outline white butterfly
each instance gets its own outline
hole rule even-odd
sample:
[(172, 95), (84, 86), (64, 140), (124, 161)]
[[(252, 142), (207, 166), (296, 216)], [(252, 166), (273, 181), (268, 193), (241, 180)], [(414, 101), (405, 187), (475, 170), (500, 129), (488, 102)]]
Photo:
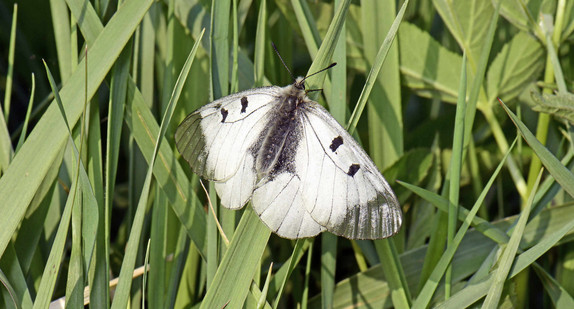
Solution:
[(400, 205), (389, 185), (367, 154), (340, 124), (321, 106), (307, 97), (303, 78), (298, 78), (294, 84), (282, 88), (275, 86), (252, 89), (224, 97), (206, 105), (187, 116), (177, 129), (175, 139), (179, 151), (197, 174), (204, 178), (215, 182), (215, 187), (222, 204), (229, 209), (240, 209), (250, 200), (255, 211), (266, 225), (279, 236), (294, 239), (314, 236), (325, 230), (352, 239), (376, 239), (389, 237), (398, 232), (402, 221)]

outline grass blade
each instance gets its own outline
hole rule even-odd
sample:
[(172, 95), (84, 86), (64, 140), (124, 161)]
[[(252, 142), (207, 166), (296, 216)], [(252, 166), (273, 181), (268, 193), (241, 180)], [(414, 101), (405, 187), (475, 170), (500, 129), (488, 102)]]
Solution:
[(259, 87), (263, 86), (264, 76), (265, 48), (267, 39), (266, 34), (267, 11), (266, 6), (266, 0), (260, 0), (260, 6), (258, 16), (257, 26), (256, 33), (254, 58), (254, 82), (255, 80), (254, 87)]
[[(501, 161), (470, 211), (465, 217), (463, 223), (447, 249), (441, 257), (433, 271), (413, 304), (412, 308), (427, 308), (430, 304), (433, 295), (442, 277), (445, 273), (462, 241), (477, 213), (491, 187), (503, 166), (505, 161), (510, 154), (509, 150)], [(511, 146), (511, 150), (516, 142)]]
[(241, 307), (248, 293), (254, 274), (259, 266), (259, 262), (264, 250), (271, 232), (260, 220), (249, 206), (245, 211), (237, 228), (232, 238), (230, 245), (223, 258), (201, 304), (200, 308), (220, 308), (227, 307), (232, 308)]
[(501, 257), (498, 262), (499, 266), (495, 274), (494, 281), (490, 288), (485, 300), (483, 304), (483, 308), (493, 308), (498, 307), (505, 282), (513, 262), (523, 235), (524, 229), (528, 220), (529, 215), (542, 173), (541, 171), (526, 205), (523, 210), (517, 223), (507, 246), (505, 247)]
[(170, 100), (166, 108), (160, 127), (146, 177), (133, 222), (126, 250), (126, 255), (123, 260), (117, 288), (115, 294), (114, 301), (112, 304), (112, 309), (119, 308), (126, 308), (129, 298), (133, 272), (135, 267), (135, 261), (137, 256), (139, 243), (145, 211), (145, 207), (148, 201), (149, 192), (156, 158), (159, 151), (161, 142), (164, 136), (172, 116), (172, 115), (195, 56), (200, 40), (198, 40), (190, 52), (176, 83)]
[[(21, 220), (29, 204), (47, 172), (62, 146), (67, 139), (66, 131), (56, 106), (52, 105), (44, 114), (12, 162), (9, 168), (0, 180), (0, 198), (3, 202), (0, 206), (0, 211), (6, 215), (0, 218), (0, 226), (4, 227), (5, 233), (0, 235), (0, 253), (2, 253)], [(88, 68), (88, 98), (91, 98), (104, 78), (146, 11), (152, 0), (141, 1), (128, 0), (120, 8), (94, 43), (91, 49), (92, 60)], [(61, 90), (60, 94), (65, 105), (70, 124), (75, 124), (81, 113), (82, 106), (72, 103), (79, 97), (83, 97), (85, 71), (82, 63)], [(22, 175), (26, 175), (26, 186), (19, 186), (22, 180)], [(43, 160), (37, 160), (37, 153), (43, 153)]]
[(520, 133), (533, 150), (549, 172), (570, 196), (574, 197), (574, 174), (563, 165), (547, 148), (542, 145), (528, 129), (504, 103), (500, 98), (499, 102), (518, 129)]
[(8, 66), (6, 76), (6, 80), (4, 98), (4, 120), (9, 120), (11, 100), (13, 79), (14, 73), (14, 59), (15, 51), (16, 29), (18, 9), (18, 5), (15, 3), (13, 6), (12, 25), (11, 23), (10, 38), (8, 52)]
[(381, 68), (390, 49), (400, 24), (401, 23), (407, 6), (410, 0), (406, 0), (399, 11), (387, 35), (378, 52), (370, 71), (356, 106), (349, 120), (349, 124), (347, 126), (347, 130), (352, 134), (356, 128), (358, 122), (367, 102), (367, 100), (376, 81)]
[[(461, 75), (458, 96), (455, 120), (451, 162), (447, 177), (447, 181), (449, 185), (449, 206), (448, 216), (447, 235), (447, 246), (452, 246), (457, 223), (458, 211), (459, 195), (463, 153), (466, 104), (466, 87), (467, 83), (466, 66), (467, 65), (466, 54), (463, 54), (463, 60), (461, 68)], [(446, 280), (445, 298), (449, 297), (451, 293), (452, 268), (448, 266), (446, 273), (445, 282)]]

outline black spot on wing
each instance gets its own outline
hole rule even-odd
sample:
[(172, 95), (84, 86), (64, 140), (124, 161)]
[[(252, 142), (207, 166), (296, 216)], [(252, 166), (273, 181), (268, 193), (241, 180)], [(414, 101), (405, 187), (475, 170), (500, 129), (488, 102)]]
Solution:
[(222, 121), (220, 122), (224, 123), (227, 117), (229, 112), (226, 109), (222, 108), (221, 111), (222, 117)]
[(243, 113), (247, 112), (246, 111), (247, 106), (248, 108), (248, 103), (247, 96), (246, 98), (245, 96), (241, 98), (241, 103), (242, 107), (240, 112)]
[(352, 177), (357, 173), (360, 168), (360, 165), (358, 164), (352, 164), (349, 168), (349, 172), (348, 170), (347, 174)]
[(330, 148), (334, 153), (338, 148), (338, 147), (342, 145), (343, 144), (343, 140), (341, 136), (337, 136), (337, 137), (333, 139), (331, 145), (330, 144)]

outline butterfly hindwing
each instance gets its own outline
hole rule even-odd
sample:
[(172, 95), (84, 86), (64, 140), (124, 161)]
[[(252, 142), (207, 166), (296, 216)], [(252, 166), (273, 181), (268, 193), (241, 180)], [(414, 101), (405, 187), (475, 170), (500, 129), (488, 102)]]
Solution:
[(215, 188), (223, 206), (230, 209), (239, 209), (243, 207), (251, 197), (256, 183), (255, 159), (252, 153), (247, 152), (237, 172), (225, 182), (215, 182)]
[(332, 233), (354, 239), (368, 239), (389, 237), (397, 232), (401, 224), (401, 212), (399, 204), (390, 187), (366, 153), (356, 142), (325, 109), (316, 103), (305, 105), (301, 114), (307, 148), (297, 151), (297, 162), (308, 162), (306, 167), (301, 166), (296, 170), (305, 170), (301, 185), (304, 189), (302, 197), (308, 211), (313, 219)]
[(194, 172), (206, 179), (217, 182), (224, 182), (231, 178), (242, 166), (250, 147), (255, 144), (265, 126), (269, 121), (269, 111), (273, 109), (276, 102), (275, 97), (278, 87), (265, 87), (242, 92), (222, 98), (204, 106), (187, 117), (178, 128), (175, 135), (176, 144), (183, 157), (188, 161)]

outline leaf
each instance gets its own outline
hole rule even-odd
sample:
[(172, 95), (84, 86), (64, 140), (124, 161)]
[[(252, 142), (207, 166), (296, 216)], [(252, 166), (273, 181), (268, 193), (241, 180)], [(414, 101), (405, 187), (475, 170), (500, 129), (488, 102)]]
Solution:
[[(501, 2), (501, 15), (513, 25), (524, 32), (536, 33), (539, 38), (543, 37), (541, 29), (538, 25), (539, 21), (538, 17), (542, 14), (554, 15), (556, 12), (556, 0), (505, 0)], [(493, 4), (496, 2), (493, 0)]]
[(535, 80), (540, 73), (544, 64), (543, 49), (540, 43), (533, 38), (530, 34), (524, 32), (520, 32), (512, 38), (510, 42), (506, 44), (492, 62), (487, 74), (487, 86), (488, 102), (493, 102), (498, 96), (507, 101), (511, 100), (520, 94), (525, 86)]
[(430, 36), (430, 34), (419, 29), (414, 25), (407, 22), (403, 22), (399, 30), (400, 69), (406, 85), (418, 95), (423, 97), (432, 98), (436, 98), (446, 102), (455, 103), (457, 99), (460, 70), (462, 60), (461, 56), (446, 49)]
[(546, 113), (563, 119), (567, 121), (572, 125), (574, 125), (574, 94), (570, 93), (559, 93), (556, 95), (545, 94), (541, 95), (537, 93), (532, 93), (532, 97), (534, 102), (538, 104), (531, 108), (535, 111)]
[[(479, 60), (484, 42), (486, 38), (489, 22), (494, 14), (494, 8), (489, 1), (461, 1), (433, 0), (434, 6), (451, 33), (454, 37), (460, 46), (466, 53), (470, 66), (475, 70)], [(455, 75), (460, 77), (460, 74)]]

